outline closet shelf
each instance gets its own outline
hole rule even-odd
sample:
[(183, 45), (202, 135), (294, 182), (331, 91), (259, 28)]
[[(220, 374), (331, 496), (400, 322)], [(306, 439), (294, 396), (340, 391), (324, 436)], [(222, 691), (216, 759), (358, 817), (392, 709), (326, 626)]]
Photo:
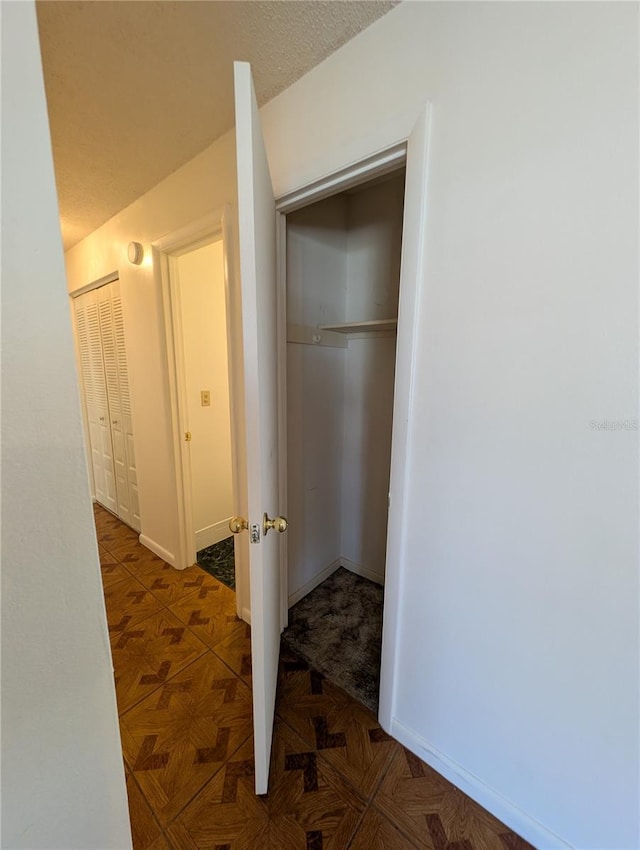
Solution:
[(371, 320), (365, 321), (344, 323), (332, 325), (321, 325), (319, 329), (345, 334), (355, 334), (364, 332), (379, 331), (392, 331), (397, 329), (397, 318), (391, 318), (389, 319)]
[(357, 339), (371, 337), (391, 336), (395, 333), (397, 326), (397, 318), (389, 319), (344, 323), (333, 325), (311, 326), (289, 324), (287, 330), (287, 342), (314, 345), (342, 348), (348, 347), (349, 339)]

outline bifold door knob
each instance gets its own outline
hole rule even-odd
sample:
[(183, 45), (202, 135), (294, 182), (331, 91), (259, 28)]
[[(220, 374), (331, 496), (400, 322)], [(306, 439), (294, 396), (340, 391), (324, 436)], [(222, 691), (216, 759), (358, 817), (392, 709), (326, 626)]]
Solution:
[(229, 522), (229, 527), (232, 533), (237, 534), (243, 530), (248, 529), (248, 521), (242, 517), (232, 517)]

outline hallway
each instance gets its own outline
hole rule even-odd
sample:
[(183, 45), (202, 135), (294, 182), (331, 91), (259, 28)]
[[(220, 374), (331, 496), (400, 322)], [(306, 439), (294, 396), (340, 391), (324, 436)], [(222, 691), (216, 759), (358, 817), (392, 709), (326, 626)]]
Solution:
[(371, 712), (285, 650), (281, 655), (269, 796), (257, 798), (253, 792), (250, 628), (235, 616), (235, 593), (196, 566), (179, 573), (137, 542), (138, 535), (101, 507), (94, 509), (114, 668), (134, 850), (361, 850), (527, 850), (530, 846), (385, 733)]

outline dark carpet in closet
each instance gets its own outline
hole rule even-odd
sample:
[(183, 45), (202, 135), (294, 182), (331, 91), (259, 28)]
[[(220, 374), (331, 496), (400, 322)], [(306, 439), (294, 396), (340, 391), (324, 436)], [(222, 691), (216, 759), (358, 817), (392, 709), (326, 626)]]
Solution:
[(281, 637), (291, 649), (300, 655), (313, 667), (377, 714), (379, 687), (382, 628), (383, 590), (380, 586), (341, 567), (289, 610), (289, 625)]

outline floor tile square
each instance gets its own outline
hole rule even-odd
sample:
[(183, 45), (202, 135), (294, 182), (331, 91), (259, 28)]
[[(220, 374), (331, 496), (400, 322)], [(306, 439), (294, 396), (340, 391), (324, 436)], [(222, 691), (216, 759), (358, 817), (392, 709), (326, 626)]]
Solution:
[(101, 564), (101, 573), (103, 588), (111, 587), (113, 585), (125, 579), (131, 579), (131, 573), (121, 564), (115, 561), (112, 563)]
[(121, 732), (124, 756), (154, 813), (162, 825), (167, 825), (222, 766), (228, 758), (252, 733), (252, 702), (250, 689), (212, 653), (207, 652), (121, 717)]
[(106, 517), (96, 517), (96, 535), (99, 543), (108, 550), (121, 546), (137, 542), (139, 538), (139, 534), (105, 511)]
[(368, 801), (375, 792), (393, 754), (401, 746), (383, 731), (372, 712), (314, 670), (303, 660), (283, 649), (280, 667), (279, 685), (276, 711), (283, 720), (307, 741), (314, 744), (324, 757), (349, 780)]
[(118, 563), (117, 559), (106, 550), (103, 546), (99, 545), (99, 557), (101, 566), (116, 564)]
[[(160, 835), (149, 847), (148, 850), (173, 850), (164, 835)], [(136, 850), (135, 846), (133, 850)]]
[(236, 615), (236, 601), (235, 594), (215, 579), (204, 574), (205, 580), (199, 588), (183, 596), (169, 607), (170, 611), (180, 618), (199, 638), (212, 648), (240, 629), (245, 633), (244, 624)]
[(129, 561), (124, 564), (137, 579), (148, 588), (157, 583), (156, 590), (162, 591), (161, 584), (166, 584), (174, 580), (179, 581), (182, 573), (166, 562), (154, 556), (145, 560), (140, 559), (133, 561)]
[(153, 593), (167, 605), (179, 602), (185, 598), (194, 595), (202, 601), (219, 594), (222, 585), (195, 565), (184, 570), (169, 569), (141, 570), (138, 577)]
[[(370, 808), (366, 812), (351, 844), (348, 850), (416, 850), (417, 845), (412, 842), (395, 828), (390, 822), (374, 809)], [(455, 848), (455, 850), (466, 850), (464, 846)], [(444, 850), (444, 848), (437, 848), (433, 850)]]
[(123, 523), (114, 515), (101, 506), (94, 502), (94, 521), (97, 527), (105, 527), (107, 526), (119, 529), (120, 527), (127, 528), (127, 526)]
[[(128, 628), (132, 627), (139, 622), (164, 607), (162, 603), (145, 587), (125, 570), (124, 576), (117, 580), (115, 567), (123, 565), (109, 565), (114, 567), (110, 577), (108, 572), (106, 578), (103, 570), (104, 595), (107, 613), (107, 619), (110, 635), (117, 634)], [(114, 580), (110, 581), (111, 575)]]
[(280, 649), (278, 673), (278, 703), (297, 704), (324, 702), (335, 703), (354, 702), (354, 698), (347, 694), (343, 689), (336, 685), (316, 670), (305, 660), (288, 648), (287, 644), (282, 641)]
[(362, 800), (335, 770), (319, 757), (319, 750), (311, 746), (281, 721), (276, 721), (273, 739), (268, 803), (271, 822), (272, 847), (290, 847), (296, 850), (306, 850), (310, 847), (325, 850), (338, 850), (348, 847), (365, 807)]
[[(305, 660), (289, 651), (283, 643), (280, 652), (277, 691), (276, 712), (287, 712), (294, 709), (305, 715), (311, 715), (319, 709), (328, 709), (334, 705), (354, 702), (352, 697), (312, 667)], [(306, 734), (299, 730), (302, 735)]]
[(230, 850), (268, 850), (272, 847), (269, 838), (270, 825), (268, 805), (265, 797), (257, 797), (254, 792), (254, 772), (253, 739), (249, 738), (226, 762), (222, 768), (166, 831), (175, 850), (209, 850), (226, 847)]
[[(128, 567), (132, 573), (137, 576), (141, 573), (148, 572), (166, 563), (149, 549), (141, 544), (136, 538), (129, 540), (100, 542), (119, 562)], [(168, 565), (170, 569), (174, 569)]]
[(214, 651), (231, 669), (239, 675), (250, 685), (252, 680), (251, 673), (251, 628), (247, 623), (241, 622), (240, 628), (236, 629), (224, 640), (214, 645)]
[(164, 609), (137, 623), (112, 632), (110, 637), (115, 674), (116, 691), (119, 710), (121, 714), (154, 691), (207, 651), (205, 645), (186, 628), (182, 622)]
[(208, 850), (217, 847), (228, 847), (232, 850), (285, 850), (346, 850), (364, 810), (363, 802), (329, 765), (319, 760), (316, 752), (282, 723), (276, 723), (273, 739), (269, 794), (264, 797), (256, 797), (253, 792), (254, 774), (252, 740), (243, 745), (167, 831), (175, 850)]
[(530, 846), (439, 774), (406, 749), (400, 748), (393, 757), (386, 774), (374, 799), (374, 805), (419, 847), (429, 850), (453, 847), (471, 850), (534, 850)]
[(126, 785), (133, 844), (133, 850), (150, 850), (154, 842), (161, 834), (161, 830), (150, 808), (131, 773), (126, 769)]

